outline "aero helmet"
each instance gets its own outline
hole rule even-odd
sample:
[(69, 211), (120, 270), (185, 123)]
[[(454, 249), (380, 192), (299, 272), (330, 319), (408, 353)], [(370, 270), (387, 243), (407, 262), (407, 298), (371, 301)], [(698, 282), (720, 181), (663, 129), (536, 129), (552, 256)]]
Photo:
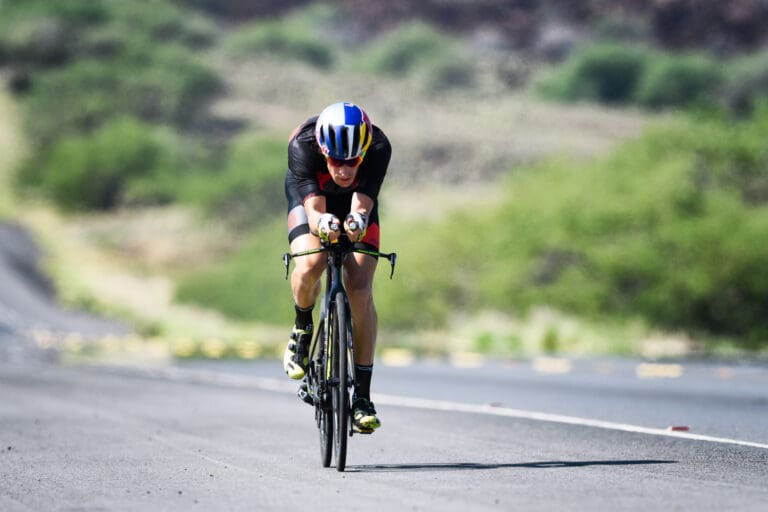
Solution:
[(342, 160), (353, 159), (364, 155), (372, 140), (372, 125), (366, 113), (358, 105), (348, 102), (339, 102), (326, 107), (320, 114), (316, 122), (315, 135), (321, 151), (325, 156)]

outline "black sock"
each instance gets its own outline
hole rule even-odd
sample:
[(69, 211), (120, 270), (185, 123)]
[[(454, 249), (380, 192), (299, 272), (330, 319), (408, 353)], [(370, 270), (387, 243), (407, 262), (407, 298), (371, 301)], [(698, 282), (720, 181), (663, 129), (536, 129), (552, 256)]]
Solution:
[(305, 309), (295, 305), (295, 310), (296, 314), (295, 319), (295, 325), (297, 329), (302, 330), (311, 330), (313, 322), (313, 306)]
[(354, 392), (355, 398), (364, 398), (370, 400), (370, 387), (373, 368), (373, 365), (361, 365), (355, 364), (356, 380), (357, 381)]

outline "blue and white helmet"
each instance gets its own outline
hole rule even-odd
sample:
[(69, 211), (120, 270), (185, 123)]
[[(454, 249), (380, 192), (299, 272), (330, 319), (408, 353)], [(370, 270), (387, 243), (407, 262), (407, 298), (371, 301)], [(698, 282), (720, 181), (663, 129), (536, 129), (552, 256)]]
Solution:
[(316, 123), (315, 136), (321, 151), (327, 157), (343, 160), (353, 159), (364, 155), (372, 141), (372, 129), (370, 120), (362, 108), (353, 103), (347, 102), (340, 102), (328, 106), (320, 114)]

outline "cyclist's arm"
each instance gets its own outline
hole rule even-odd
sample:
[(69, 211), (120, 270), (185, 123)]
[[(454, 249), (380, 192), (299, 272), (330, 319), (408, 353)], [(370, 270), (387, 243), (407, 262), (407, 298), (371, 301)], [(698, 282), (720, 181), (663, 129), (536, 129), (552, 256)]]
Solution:
[(317, 236), (317, 227), (322, 214), (326, 213), (326, 198), (321, 195), (313, 195), (305, 199), (304, 206), (306, 212), (311, 233)]
[(354, 192), (352, 195), (350, 210), (350, 212), (356, 212), (362, 214), (366, 219), (373, 208), (374, 204), (374, 200), (367, 195), (361, 192)]

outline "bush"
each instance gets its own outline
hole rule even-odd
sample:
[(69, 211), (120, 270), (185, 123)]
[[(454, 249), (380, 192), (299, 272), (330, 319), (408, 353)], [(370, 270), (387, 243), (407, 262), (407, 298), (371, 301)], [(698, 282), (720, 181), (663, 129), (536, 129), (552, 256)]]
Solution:
[(62, 135), (89, 131), (118, 116), (129, 115), (149, 122), (183, 125), (200, 115), (204, 101), (217, 91), (220, 85), (218, 77), (210, 70), (185, 54), (171, 49), (156, 52), (149, 62), (139, 57), (122, 59), (118, 61), (82, 60), (71, 65), (47, 72), (40, 73), (26, 99), (28, 110), (27, 123), (31, 134), (36, 141), (45, 144)]
[(0, 34), (0, 53), (18, 75), (15, 80), (17, 92), (24, 92), (29, 109), (28, 122), (34, 141), (42, 145), (48, 144), (59, 136), (90, 131), (112, 118), (127, 114), (150, 122), (187, 125), (202, 115), (207, 100), (219, 90), (220, 82), (216, 74), (200, 62), (195, 52), (213, 41), (213, 28), (200, 17), (188, 14), (165, 2), (153, 2), (149, 10), (146, 2), (83, 2), (76, 0), (70, 2), (32, 2), (23, 10), (17, 3), (0, 6), (15, 21), (6, 33)]
[(474, 85), (476, 74), (476, 66), (469, 56), (459, 52), (452, 55), (446, 54), (440, 55), (430, 62), (429, 66), (425, 66), (420, 75), (422, 89), (428, 92), (437, 92), (455, 89), (461, 89), (468, 88)]
[(714, 104), (725, 76), (720, 64), (711, 59), (701, 56), (666, 56), (656, 58), (650, 61), (634, 95), (635, 101), (643, 106), (655, 108), (674, 107), (710, 106)]
[(319, 7), (277, 20), (256, 22), (238, 30), (227, 39), (225, 46), (229, 54), (237, 58), (246, 58), (263, 55), (275, 58), (303, 62), (319, 68), (331, 68), (336, 62), (336, 49), (318, 30), (318, 25), (328, 21), (332, 11)]
[(435, 30), (432, 26), (419, 22), (413, 22), (399, 26), (389, 33), (373, 41), (369, 45), (356, 60), (361, 69), (369, 72), (400, 77), (415, 73), (421, 73), (425, 88), (429, 90), (438, 90), (472, 85), (474, 79), (475, 67), (469, 56), (456, 40)]
[[(576, 313), (598, 316), (642, 316), (652, 323), (668, 328), (739, 337), (745, 346), (755, 347), (768, 341), (768, 322), (763, 312), (768, 308), (768, 278), (762, 234), (768, 227), (768, 155), (764, 142), (768, 134), (768, 111), (745, 123), (699, 119), (655, 130), (596, 165), (575, 170), (564, 164), (555, 164), (522, 173), (512, 179), (508, 200), (500, 210), (462, 220), (465, 229), (488, 254), (503, 255), (500, 259), (487, 261), (467, 251), (464, 265), (476, 270), (479, 304), (486, 307), (522, 309), (538, 304), (550, 304)], [(447, 245), (449, 237), (430, 244)]]
[(579, 100), (586, 100), (617, 104), (630, 102), (652, 56), (648, 50), (616, 44), (598, 44), (586, 48), (576, 53), (561, 67), (537, 85), (539, 92), (550, 99), (574, 101)]
[(266, 219), (285, 215), (285, 198), (282, 192), (287, 166), (287, 141), (281, 137), (273, 137), (256, 134), (245, 134), (232, 144), (224, 169), (214, 175), (209, 174), (199, 176), (192, 180), (183, 196), (187, 200), (200, 205), (210, 214), (219, 217), (240, 228), (258, 226)]
[[(166, 174), (180, 175), (181, 160), (176, 151), (176, 142), (173, 137), (131, 118), (121, 118), (107, 124), (90, 135), (64, 138), (59, 141), (46, 153), (27, 162), (18, 177), (22, 184), (39, 189), (65, 210), (100, 210), (109, 209), (123, 203), (130, 194), (131, 185), (154, 176), (161, 177)], [(152, 192), (144, 180), (144, 197), (134, 192), (132, 200), (151, 199)]]
[(250, 236), (250, 242), (246, 243), (243, 249), (215, 267), (196, 272), (181, 279), (176, 290), (176, 299), (182, 302), (193, 303), (218, 310), (233, 318), (244, 320), (258, 320), (273, 324), (281, 324), (288, 325), (294, 315), (290, 284), (285, 279), (284, 271), (280, 262), (280, 255), (287, 250), (287, 239), (284, 215), (279, 218), (261, 223), (260, 227)]
[(45, 0), (32, 0), (24, 2), (0, 2), (0, 65), (23, 66), (27, 68), (45, 67), (59, 64), (65, 61), (77, 50), (77, 35), (87, 28), (105, 22), (109, 17), (109, 9), (105, 3), (86, 0), (72, 0), (65, 2), (49, 2)]
[(141, 40), (154, 43), (172, 43), (191, 48), (198, 49), (212, 44), (215, 38), (214, 27), (201, 16), (180, 9), (168, 2), (135, 1), (131, 2), (109, 2), (102, 0), (69, 0), (65, 2), (49, 2), (45, 0), (32, 0), (28, 2), (7, 2), (0, 4), (0, 63), (29, 68), (44, 68), (61, 64), (69, 60), (97, 55), (103, 57), (112, 56), (123, 47), (126, 41)]
[(730, 111), (741, 116), (748, 116), (757, 110), (760, 104), (768, 101), (768, 53), (763, 53), (740, 59), (734, 62), (728, 67), (726, 80), (723, 89), (723, 102)]

